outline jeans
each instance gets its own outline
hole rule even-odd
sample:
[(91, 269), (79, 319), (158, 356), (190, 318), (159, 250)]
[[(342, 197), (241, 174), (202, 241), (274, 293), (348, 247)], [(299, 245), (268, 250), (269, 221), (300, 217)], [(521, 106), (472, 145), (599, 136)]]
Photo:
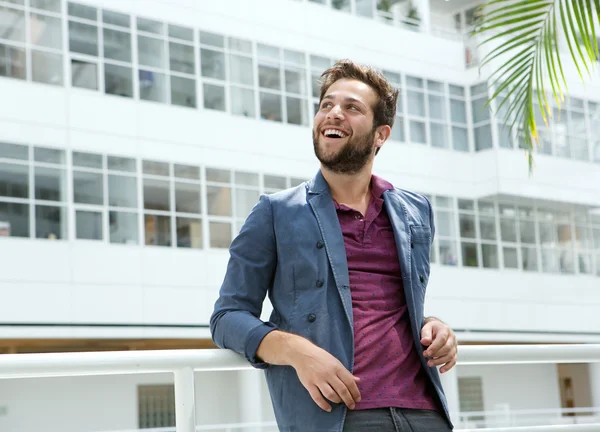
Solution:
[(394, 408), (383, 408), (379, 409), (374, 409), (354, 411), (348, 410), (344, 425), (343, 432), (449, 432), (452, 430), (445, 418), (437, 412), (429, 410)]

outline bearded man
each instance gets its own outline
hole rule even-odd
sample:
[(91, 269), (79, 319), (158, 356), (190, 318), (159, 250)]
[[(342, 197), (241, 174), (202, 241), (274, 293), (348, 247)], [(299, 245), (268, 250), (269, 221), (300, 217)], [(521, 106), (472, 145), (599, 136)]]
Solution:
[[(313, 139), (314, 151), (322, 167), (311, 182), (275, 194), (262, 196), (230, 247), (230, 261), (210, 323), (213, 339), (218, 346), (241, 353), (255, 368), (264, 368), (279, 431), (338, 432), (444, 432), (453, 430), (438, 372), (448, 372), (456, 364), (457, 344), (453, 331), (438, 318), (424, 317), (424, 297), (430, 273), (430, 250), (434, 235), (433, 211), (427, 197), (397, 188), (372, 173), (374, 158), (390, 135), (394, 122), (398, 91), (374, 68), (343, 59), (323, 73), (319, 109), (314, 118)], [(263, 302), (267, 294), (274, 308), (268, 323), (260, 320)]]

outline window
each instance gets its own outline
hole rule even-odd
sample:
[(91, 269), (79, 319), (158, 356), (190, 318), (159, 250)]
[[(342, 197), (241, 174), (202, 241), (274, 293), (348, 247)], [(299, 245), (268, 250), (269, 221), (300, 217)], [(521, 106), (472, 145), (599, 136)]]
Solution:
[(450, 114), (451, 132), (452, 149), (459, 151), (468, 152), (470, 149), (468, 134), (468, 129), (466, 108), (465, 87), (449, 84), (449, 91)]
[(90, 240), (103, 240), (103, 222), (105, 210), (104, 175), (104, 156), (97, 154), (78, 152), (72, 152), (73, 164), (73, 199), (75, 210), (76, 238)]
[(221, 35), (201, 31), (199, 34), (200, 42), (200, 70), (203, 86), (203, 105), (205, 109), (211, 109), (221, 111), (226, 111), (226, 70), (225, 37)]
[(382, 71), (390, 83), (399, 91), (396, 110), (396, 117), (391, 131), (390, 140), (401, 142), (405, 142), (404, 112), (404, 98), (402, 90), (401, 77), (398, 73), (387, 71)]
[(493, 144), (491, 130), (491, 122), (490, 111), (486, 104), (488, 96), (488, 91), (486, 82), (471, 87), (471, 110), (474, 135), (474, 142), (475, 150), (478, 151), (489, 149), (493, 147)]
[(67, 239), (67, 220), (66, 216), (67, 204), (67, 188), (65, 158), (65, 151), (57, 149), (33, 147), (34, 194), (36, 238), (59, 239)]
[(142, 429), (151, 428), (166, 428), (175, 427), (176, 416), (175, 415), (175, 402), (174, 387), (171, 383), (167, 385), (142, 385), (138, 386), (138, 428)]
[(232, 238), (233, 207), (232, 186), (232, 171), (213, 168), (206, 168), (206, 187), (207, 211), (209, 222), (209, 244), (211, 248), (227, 248), (231, 242)]
[(313, 117), (319, 110), (319, 105), (321, 82), (321, 74), (334, 63), (328, 58), (311, 55), (310, 58), (310, 68), (311, 90), (311, 104), (313, 108)]
[(426, 129), (426, 97), (424, 84), (424, 80), (421, 78), (410, 76), (406, 76), (406, 82), (407, 88), (406, 92), (407, 104), (407, 112), (409, 120), (409, 141), (413, 143), (422, 144), (427, 144)]
[[(475, 412), (479, 413), (484, 411), (483, 396), (483, 386), (481, 377), (459, 377), (458, 380), (459, 404), (461, 414)], [(469, 416), (468, 421), (479, 421), (484, 420), (484, 416), (479, 415)]]
[(255, 117), (255, 104), (254, 73), (255, 68), (252, 53), (252, 42), (246, 40), (229, 37), (227, 38), (229, 69), (230, 93), (230, 105), (232, 114), (247, 117)]
[(172, 246), (171, 217), (171, 191), (170, 166), (168, 163), (144, 160), (143, 163), (143, 203), (145, 219), (145, 244), (157, 246)]

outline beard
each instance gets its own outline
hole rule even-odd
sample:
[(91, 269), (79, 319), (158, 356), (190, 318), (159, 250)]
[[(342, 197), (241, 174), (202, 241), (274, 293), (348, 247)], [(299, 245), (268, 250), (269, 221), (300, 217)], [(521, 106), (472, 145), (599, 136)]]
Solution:
[(361, 170), (367, 163), (373, 152), (373, 144), (376, 131), (374, 127), (370, 132), (350, 138), (346, 144), (336, 153), (327, 155), (319, 144), (320, 132), (313, 131), (313, 143), (315, 154), (318, 159), (325, 168), (337, 174), (343, 174), (350, 175), (355, 174)]

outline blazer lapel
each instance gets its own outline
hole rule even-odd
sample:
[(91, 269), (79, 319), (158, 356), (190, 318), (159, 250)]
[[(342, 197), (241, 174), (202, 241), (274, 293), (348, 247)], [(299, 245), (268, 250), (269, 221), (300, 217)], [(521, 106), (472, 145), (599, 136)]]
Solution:
[(352, 304), (350, 288), (349, 275), (344, 241), (336, 210), (327, 184), (320, 171), (309, 185), (308, 197), (308, 201), (315, 215), (325, 246), (327, 255), (335, 280), (337, 289), (343, 303), (345, 312), (350, 324), (353, 326)]

